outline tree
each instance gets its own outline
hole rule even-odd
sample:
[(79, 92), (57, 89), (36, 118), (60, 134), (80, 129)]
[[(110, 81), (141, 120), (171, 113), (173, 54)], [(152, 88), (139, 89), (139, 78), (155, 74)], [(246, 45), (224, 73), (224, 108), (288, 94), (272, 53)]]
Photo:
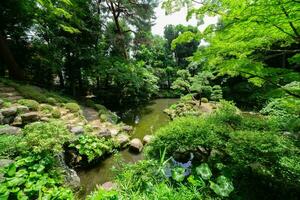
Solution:
[(203, 96), (203, 94), (210, 95), (211, 91), (212, 91), (212, 87), (210, 85), (210, 80), (214, 78), (213, 74), (211, 72), (207, 71), (204, 71), (199, 73), (190, 79), (191, 81), (190, 91), (195, 92), (197, 96), (198, 94), (199, 96), (199, 105), (201, 105), (201, 99)]
[[(299, 45), (300, 39), (299, 6), (299, 2), (292, 0), (279, 1), (275, 0), (266, 1), (262, 0), (252, 1), (226, 0), (217, 0), (219, 1), (205, 0), (196, 1), (188, 0), (179, 0), (175, 1), (165, 0), (164, 5), (168, 12), (172, 12), (177, 10), (184, 6), (188, 6), (189, 12), (187, 18), (195, 16), (202, 22), (205, 15), (212, 16), (219, 16), (220, 20), (219, 24), (210, 26), (204, 31), (204, 38), (210, 43), (209, 47), (197, 52), (194, 57), (194, 61), (207, 58), (206, 66), (212, 70), (217, 69), (220, 75), (227, 74), (231, 76), (242, 76), (246, 78), (255, 85), (262, 86), (266, 83), (271, 84), (283, 90), (288, 94), (297, 97), (299, 96), (282, 87), (295, 79), (299, 80), (299, 74), (295, 71), (296, 65), (292, 63), (288, 63), (289, 58), (296, 56), (300, 52)], [(277, 59), (281, 58), (280, 66), (277, 66), (270, 62), (270, 59)]]
[[(122, 48), (122, 53), (125, 58), (129, 58), (127, 49), (126, 51), (125, 35), (130, 32), (137, 33), (150, 30), (154, 14), (154, 9), (157, 5), (157, 0), (106, 0), (104, 1), (100, 1), (102, 6), (104, 6), (106, 12), (108, 17), (112, 17), (115, 24), (115, 34), (118, 40), (119, 40), (120, 48)], [(128, 27), (124, 28), (121, 23), (126, 23)], [(129, 26), (134, 28), (130, 30)]]

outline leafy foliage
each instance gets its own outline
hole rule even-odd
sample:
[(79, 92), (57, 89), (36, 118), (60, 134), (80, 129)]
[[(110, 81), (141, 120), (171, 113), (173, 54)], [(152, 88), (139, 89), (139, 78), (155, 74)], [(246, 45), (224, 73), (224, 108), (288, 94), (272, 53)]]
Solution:
[(62, 145), (70, 139), (71, 135), (64, 124), (62, 122), (56, 121), (52, 121), (50, 122), (36, 122), (25, 126), (24, 131), (23, 129), (24, 137), (22, 140), (19, 145), (22, 150), (26, 152), (43, 153), (47, 152), (48, 153), (58, 153), (62, 151)]
[(33, 154), (26, 157), (19, 158), (13, 163), (7, 167), (3, 170), (4, 174), (4, 179), (1, 183), (0, 190), (0, 195), (1, 199), (35, 199), (39, 198), (46, 199), (53, 199), (57, 198), (59, 199), (70, 200), (74, 198), (72, 191), (68, 189), (62, 187), (62, 175), (58, 171), (53, 169), (54, 162), (53, 158), (48, 156), (42, 155), (35, 155)]
[(114, 149), (119, 146), (111, 139), (106, 140), (105, 138), (98, 138), (95, 136), (85, 135), (81, 135), (78, 139), (69, 145), (69, 147), (73, 147), (78, 150), (79, 155), (88, 157), (87, 158), (89, 163), (95, 159), (98, 159), (103, 156), (112, 153)]

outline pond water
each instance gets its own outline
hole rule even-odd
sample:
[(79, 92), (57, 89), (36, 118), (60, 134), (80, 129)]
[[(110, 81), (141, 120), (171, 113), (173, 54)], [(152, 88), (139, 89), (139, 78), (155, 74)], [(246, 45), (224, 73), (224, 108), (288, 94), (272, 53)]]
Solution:
[[(175, 103), (176, 103), (177, 99), (158, 99), (149, 103), (148, 105), (139, 107), (127, 111), (120, 115), (123, 122), (134, 127), (134, 130), (131, 138), (138, 138), (142, 140), (145, 135), (149, 135), (154, 133), (157, 129), (165, 125), (169, 122), (169, 117), (162, 111)], [(84, 190), (84, 197), (96, 188), (96, 186), (112, 180), (114, 175), (111, 170), (115, 163), (114, 157), (109, 157), (103, 161), (93, 168), (89, 169), (79, 170), (78, 174), (81, 180), (81, 184)], [(128, 150), (124, 150), (119, 153), (122, 160), (133, 163), (139, 160), (143, 159), (143, 154), (131, 154)]]

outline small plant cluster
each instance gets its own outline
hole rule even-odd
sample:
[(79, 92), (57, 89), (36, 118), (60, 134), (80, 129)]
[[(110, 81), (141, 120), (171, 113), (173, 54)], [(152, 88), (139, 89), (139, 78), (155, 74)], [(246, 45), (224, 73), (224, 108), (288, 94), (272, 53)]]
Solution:
[[(187, 182), (190, 186), (202, 191), (210, 189), (216, 194), (222, 197), (228, 197), (234, 189), (233, 183), (230, 179), (223, 175), (219, 175), (217, 178), (213, 178), (213, 174), (208, 164), (207, 163), (203, 163), (196, 167), (197, 168), (192, 169), (192, 165), (191, 161), (184, 163), (176, 162), (174, 159), (172, 165), (168, 165), (165, 171), (165, 175), (172, 178), (175, 181), (179, 183), (185, 183)], [(220, 163), (218, 163), (219, 166), (224, 166)]]
[(87, 157), (88, 161), (89, 162), (90, 162), (103, 156), (112, 153), (118, 146), (118, 144), (111, 139), (99, 138), (95, 136), (89, 135), (81, 135), (77, 140), (69, 145), (69, 147), (74, 148), (78, 151), (79, 155)]
[(32, 154), (25, 157), (21, 157), (17, 158), (15, 162), (11, 164), (7, 167), (2, 170), (4, 176), (4, 180), (0, 184), (0, 199), (3, 200), (17, 199), (19, 200), (42, 199), (48, 200), (53, 199), (70, 200), (75, 198), (71, 190), (63, 187), (63, 180), (59, 171), (54, 169), (53, 166), (55, 161), (52, 156), (42, 155), (38, 155)]
[(24, 137), (20, 143), (19, 144), (20, 147), (23, 151), (28, 152), (40, 153), (47, 152), (58, 153), (62, 151), (62, 147), (65, 142), (69, 141), (71, 135), (67, 128), (66, 128), (65, 124), (59, 121), (53, 121), (49, 122), (38, 122), (32, 123), (24, 127), (23, 131), (24, 135)]

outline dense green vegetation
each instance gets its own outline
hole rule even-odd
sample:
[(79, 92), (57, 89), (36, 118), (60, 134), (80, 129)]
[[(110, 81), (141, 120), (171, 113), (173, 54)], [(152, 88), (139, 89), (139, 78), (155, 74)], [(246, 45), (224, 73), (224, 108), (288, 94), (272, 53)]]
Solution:
[[(295, 0), (164, 0), (161, 5), (168, 15), (187, 8), (187, 20), (197, 19), (197, 26), (165, 25), (163, 36), (154, 35), (151, 30), (156, 16), (155, 9), (161, 2), (153, 0), (11, 0), (0, 2), (0, 199), (82, 199), (76, 178), (70, 181), (75, 172), (72, 168), (92, 167), (128, 145), (132, 127), (125, 126), (114, 111), (126, 111), (154, 98), (175, 97), (181, 99), (165, 111), (173, 121), (156, 132), (144, 149), (145, 158), (134, 164), (126, 164), (117, 159), (115, 169), (116, 175), (111, 188), (99, 187), (85, 198), (90, 200), (113, 199), (290, 199), (300, 199), (300, 38), (300, 2)], [(206, 16), (219, 18), (217, 23), (206, 26)], [(200, 31), (199, 25), (205, 25), (204, 30)], [(133, 123), (139, 123), (139, 118), (135, 118)]]

